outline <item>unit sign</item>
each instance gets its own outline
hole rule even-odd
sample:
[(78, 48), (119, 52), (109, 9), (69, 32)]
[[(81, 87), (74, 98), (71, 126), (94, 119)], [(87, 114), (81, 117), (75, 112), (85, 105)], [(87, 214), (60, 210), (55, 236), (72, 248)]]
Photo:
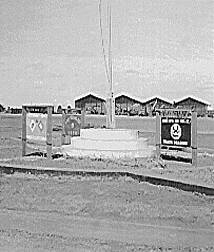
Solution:
[(81, 116), (79, 115), (72, 115), (66, 114), (65, 116), (65, 120), (64, 124), (65, 132), (66, 135), (75, 136), (80, 136), (81, 120)]
[(162, 117), (161, 120), (161, 144), (164, 145), (173, 146), (186, 147), (190, 147), (191, 145), (191, 118), (178, 118)]
[(28, 113), (26, 117), (26, 135), (28, 139), (35, 140), (44, 141), (46, 140), (47, 122), (47, 115), (45, 114), (32, 113)]

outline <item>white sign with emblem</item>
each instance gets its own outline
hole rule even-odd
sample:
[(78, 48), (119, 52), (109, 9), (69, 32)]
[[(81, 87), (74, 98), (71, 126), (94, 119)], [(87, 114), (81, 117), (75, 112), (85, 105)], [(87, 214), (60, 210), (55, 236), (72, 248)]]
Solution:
[(26, 117), (26, 134), (27, 138), (31, 140), (46, 141), (47, 125), (47, 114), (29, 113), (28, 113)]

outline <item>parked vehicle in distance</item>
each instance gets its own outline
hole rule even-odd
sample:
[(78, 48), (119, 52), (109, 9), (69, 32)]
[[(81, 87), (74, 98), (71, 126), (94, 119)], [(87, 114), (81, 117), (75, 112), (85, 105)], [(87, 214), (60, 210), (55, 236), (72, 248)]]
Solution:
[(72, 114), (81, 114), (81, 109), (71, 109), (70, 112)]

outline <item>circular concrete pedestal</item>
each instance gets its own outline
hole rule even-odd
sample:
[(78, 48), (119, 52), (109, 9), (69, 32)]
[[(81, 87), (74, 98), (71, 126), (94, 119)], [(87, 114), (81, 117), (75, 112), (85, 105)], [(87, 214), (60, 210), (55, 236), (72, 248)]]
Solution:
[(63, 154), (70, 156), (88, 156), (94, 158), (127, 158), (150, 157), (153, 153), (155, 147), (148, 146), (147, 139), (145, 138), (139, 137), (137, 130), (115, 129), (81, 129), (80, 137), (75, 137), (71, 138), (71, 144), (62, 146), (62, 150)]

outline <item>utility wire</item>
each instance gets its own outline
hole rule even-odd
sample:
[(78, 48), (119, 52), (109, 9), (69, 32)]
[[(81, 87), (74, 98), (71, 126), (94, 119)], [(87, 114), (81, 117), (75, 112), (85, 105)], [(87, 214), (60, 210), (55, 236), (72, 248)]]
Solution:
[(103, 36), (102, 21), (102, 0), (99, 0), (99, 22), (101, 37), (102, 52), (104, 60), (105, 67), (105, 71), (108, 82), (110, 83), (111, 81), (110, 72), (109, 74), (110, 69), (108, 69), (108, 65), (107, 60), (105, 49)]

